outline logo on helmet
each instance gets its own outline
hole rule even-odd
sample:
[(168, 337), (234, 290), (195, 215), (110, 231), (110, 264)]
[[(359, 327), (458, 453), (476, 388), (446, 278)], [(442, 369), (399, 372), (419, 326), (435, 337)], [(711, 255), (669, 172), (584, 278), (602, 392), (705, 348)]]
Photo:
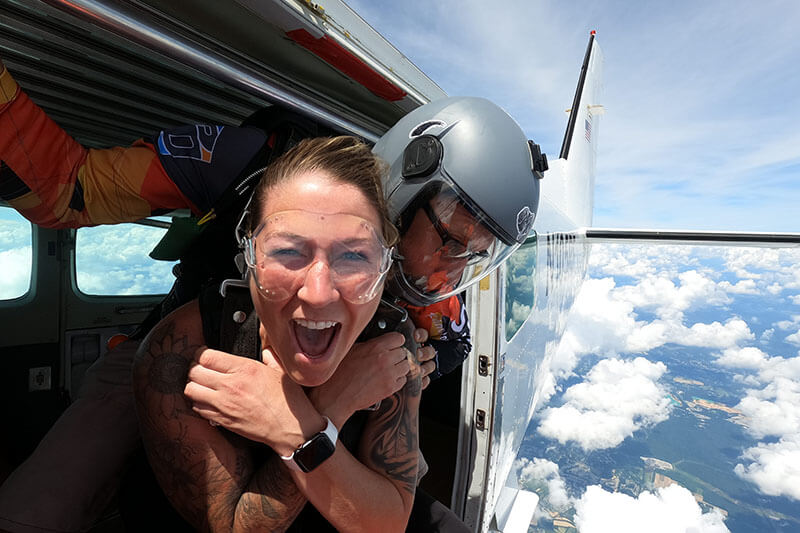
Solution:
[(429, 120), (419, 124), (413, 128), (409, 134), (409, 138), (413, 138), (421, 135), (429, 129), (433, 127), (437, 127), (446, 128), (447, 124), (440, 120)]
[(517, 240), (519, 241), (528, 236), (534, 221), (534, 215), (531, 211), (528, 206), (524, 206), (517, 214), (516, 222), (518, 233)]

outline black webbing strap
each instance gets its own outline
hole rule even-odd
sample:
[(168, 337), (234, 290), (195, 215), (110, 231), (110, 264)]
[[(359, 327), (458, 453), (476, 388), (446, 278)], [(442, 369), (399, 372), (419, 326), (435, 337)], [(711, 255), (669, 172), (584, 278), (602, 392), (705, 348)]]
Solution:
[(207, 345), (212, 348), (257, 360), (261, 360), (260, 340), (258, 332), (259, 328), (259, 321), (251, 300), (249, 289), (242, 287), (226, 286), (226, 297), (222, 297), (219, 291), (219, 285), (215, 283), (203, 289), (200, 294), (199, 302), (205, 340)]

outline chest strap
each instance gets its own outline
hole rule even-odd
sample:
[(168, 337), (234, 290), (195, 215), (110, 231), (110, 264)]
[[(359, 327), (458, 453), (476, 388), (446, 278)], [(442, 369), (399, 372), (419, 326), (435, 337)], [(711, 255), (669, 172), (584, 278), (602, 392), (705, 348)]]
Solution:
[(259, 334), (259, 321), (251, 300), (249, 289), (245, 287), (226, 285), (225, 298), (219, 293), (219, 284), (213, 283), (202, 290), (199, 298), (204, 337), (207, 345), (212, 348), (257, 360), (261, 360), (261, 350)]

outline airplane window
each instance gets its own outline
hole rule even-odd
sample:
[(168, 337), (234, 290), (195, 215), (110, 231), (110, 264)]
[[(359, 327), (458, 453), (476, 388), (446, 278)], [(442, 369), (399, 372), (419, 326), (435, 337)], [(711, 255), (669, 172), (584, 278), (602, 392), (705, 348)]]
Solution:
[(83, 293), (89, 295), (141, 295), (164, 294), (168, 292), (174, 280), (172, 272), (173, 262), (152, 260), (148, 255), (166, 231), (166, 229), (135, 224), (117, 224), (119, 225), (82, 228), (77, 231), (75, 250), (77, 287)]
[(0, 273), (0, 300), (8, 300), (18, 298), (28, 293), (31, 285), (32, 261), (32, 225), (15, 210), (8, 208), (0, 208)]

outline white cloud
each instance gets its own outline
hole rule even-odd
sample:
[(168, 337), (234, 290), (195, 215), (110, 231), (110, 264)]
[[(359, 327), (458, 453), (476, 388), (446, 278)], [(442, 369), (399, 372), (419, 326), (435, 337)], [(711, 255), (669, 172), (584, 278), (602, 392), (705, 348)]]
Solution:
[(527, 459), (522, 457), (515, 466), (519, 468), (518, 481), (528, 490), (535, 491), (541, 498), (534, 517), (536, 521), (551, 510), (562, 511), (573, 505), (573, 500), (569, 497), (565, 483), (560, 475), (558, 465), (551, 461), (539, 458)]
[(0, 207), (0, 250), (4, 250), (3, 251), (30, 245), (31, 241), (31, 224), (15, 211), (8, 208), (4, 208)]
[(797, 382), (798, 387), (800, 387), (800, 357), (794, 357), (786, 358), (778, 356), (769, 358), (764, 366), (759, 372), (757, 377), (761, 383), (774, 383), (780, 380), (785, 379), (793, 382)]
[[(790, 297), (781, 298), (785, 288), (797, 284), (800, 258), (797, 250), (766, 250), (687, 247), (593, 246), (589, 271), (602, 279), (590, 279), (584, 284), (568, 321), (567, 330), (552, 362), (549, 391), (557, 390), (557, 380), (572, 374), (581, 356), (591, 353), (605, 358), (646, 351), (669, 343), (717, 349), (716, 364), (735, 370), (737, 382), (747, 387), (736, 408), (742, 412), (744, 430), (763, 442), (743, 446), (734, 472), (764, 494), (796, 498), (800, 477), (797, 471), (800, 436), (800, 358), (790, 351), (779, 356), (769, 354), (780, 340), (800, 342), (800, 314), (788, 315), (784, 310)], [(658, 375), (643, 376), (633, 385), (620, 376), (612, 379), (599, 370), (608, 360), (597, 364), (581, 383), (570, 388), (563, 394), (563, 406), (541, 410), (537, 432), (562, 443), (573, 442), (587, 450), (616, 446), (642, 427), (657, 423), (668, 416), (668, 408), (658, 402), (664, 399)], [(757, 339), (747, 322), (727, 308), (755, 295), (761, 295), (769, 311), (778, 310), (786, 317), (771, 324), (762, 319), (774, 320), (773, 315), (757, 315), (767, 327)], [(713, 311), (713, 321), (693, 323), (686, 318), (699, 311)], [(626, 406), (641, 406), (641, 410), (617, 408), (604, 402), (613, 397)], [(634, 531), (653, 531), (651, 519), (630, 527)], [(706, 514), (704, 519), (713, 530), (716, 515)], [(611, 515), (615, 519), (626, 512), (620, 511)], [(751, 345), (758, 340), (760, 348)]]
[(730, 318), (723, 324), (716, 321), (710, 324), (697, 323), (688, 328), (680, 327), (676, 337), (673, 341), (681, 345), (715, 348), (724, 348), (734, 346), (742, 341), (754, 339), (754, 335), (744, 321), (739, 318)]
[[(615, 284), (612, 278), (586, 280), (579, 293), (568, 320), (568, 331), (576, 338), (578, 354), (597, 353), (608, 355), (629, 351), (628, 337), (630, 332), (644, 323), (636, 323), (632, 304), (616, 297), (614, 293)], [(647, 346), (633, 345), (633, 349), (647, 349)]]
[(677, 485), (670, 485), (669, 487), (657, 489), (655, 493), (644, 491), (636, 498), (620, 493), (610, 493), (597, 486), (589, 486), (576, 505), (575, 523), (580, 533), (606, 533), (612, 531), (616, 533), (672, 533), (676, 532), (709, 533), (718, 533), (729, 532), (720, 513), (715, 511), (704, 513), (689, 490)]
[(771, 284), (767, 287), (767, 292), (774, 296), (779, 294), (782, 292), (783, 288), (779, 283), (776, 282)]
[(693, 247), (687, 246), (665, 246), (661, 247), (640, 243), (631, 244), (613, 244), (593, 245), (589, 263), (591, 269), (600, 274), (593, 274), (593, 277), (612, 276), (627, 276), (635, 278), (643, 278), (657, 274), (661, 274), (670, 278), (678, 275), (678, 266), (700, 265), (697, 260), (692, 254)]
[(582, 287), (568, 318), (566, 329), (550, 364), (550, 371), (556, 380), (570, 375), (578, 361), (583, 355), (590, 353), (611, 357), (624, 353), (644, 352), (665, 342), (664, 325), (660, 323), (652, 324), (636, 320), (633, 304), (616, 297), (614, 280), (608, 278), (587, 280)]
[(620, 287), (618, 291), (619, 297), (642, 309), (653, 309), (660, 315), (675, 316), (679, 319), (679, 314), (686, 310), (691, 304), (692, 298), (696, 294), (704, 292), (707, 294), (713, 291), (713, 282), (704, 277), (698, 276), (694, 270), (680, 275), (688, 282), (685, 286), (677, 285), (665, 275), (649, 276), (641, 280), (635, 285)]
[[(636, 284), (617, 287), (613, 278), (589, 279), (583, 284), (568, 319), (567, 329), (553, 361), (553, 370), (557, 376), (568, 376), (580, 357), (589, 353), (605, 356), (614, 356), (625, 353), (641, 353), (669, 343), (682, 345), (725, 349), (755, 338), (746, 322), (734, 316), (724, 322), (685, 324), (685, 312), (699, 307), (727, 303), (729, 298), (712, 279), (698, 271), (693, 270), (675, 274), (679, 280), (677, 286), (665, 273), (649, 274)], [(652, 311), (657, 317), (649, 321), (637, 320), (638, 309)]]
[(736, 474), (754, 483), (762, 493), (773, 496), (786, 496), (800, 501), (800, 440), (796, 437), (792, 439), (782, 439), (774, 443), (761, 443), (746, 450), (742, 457), (749, 463), (745, 464), (740, 463), (736, 465), (735, 470)]
[[(737, 371), (736, 381), (748, 387), (736, 408), (742, 411), (745, 430), (758, 439), (771, 439), (743, 449), (735, 473), (754, 484), (763, 493), (793, 497), (789, 486), (772, 473), (784, 471), (796, 482), (784, 461), (795, 460), (795, 447), (800, 438), (800, 357), (769, 355), (777, 339), (795, 340), (800, 329), (800, 313), (775, 322), (759, 335), (760, 349), (750, 345), (758, 339), (746, 322), (727, 307), (740, 303), (735, 298), (761, 295), (770, 309), (780, 309), (784, 287), (796, 283), (800, 254), (795, 250), (729, 250), (724, 248), (593, 245), (589, 271), (602, 279), (589, 279), (581, 289), (551, 367), (551, 393), (557, 389), (557, 380), (571, 375), (581, 356), (589, 353), (606, 358), (651, 350), (667, 343), (717, 349), (716, 364)], [(668, 416), (668, 408), (660, 403), (665, 393), (655, 375), (644, 376), (635, 384), (626, 383), (621, 376), (611, 380), (600, 370), (610, 359), (597, 364), (581, 383), (570, 388), (563, 394), (563, 406), (541, 410), (538, 433), (563, 443), (572, 441), (587, 450), (615, 446), (642, 427), (659, 422)], [(693, 323), (686, 318), (699, 311), (713, 311), (713, 321)], [(603, 402), (616, 395), (619, 404), (641, 406), (641, 410), (619, 409)], [(723, 268), (710, 266), (723, 262)]]
[(16, 298), (24, 295), (29, 289), (31, 280), (32, 250), (30, 246), (5, 250), (0, 251), (0, 290), (0, 300)]
[(782, 376), (774, 378), (775, 365), (778, 371), (792, 364), (800, 369), (800, 357), (788, 361), (782, 360), (765, 370), (772, 378), (763, 389), (749, 389), (746, 396), (735, 406), (748, 418), (748, 431), (756, 437), (774, 436), (791, 438), (800, 437), (800, 380)]
[(16, 298), (24, 295), (30, 287), (32, 262), (32, 241), (31, 224), (14, 211), (8, 208), (0, 208), (0, 300)]
[(727, 348), (723, 353), (723, 355), (717, 358), (716, 362), (723, 366), (746, 369), (759, 369), (763, 367), (768, 357), (766, 353), (759, 349), (754, 347), (739, 348)]
[(571, 386), (564, 394), (565, 405), (545, 409), (537, 431), (544, 436), (555, 439), (562, 443), (573, 440), (585, 450), (601, 449), (616, 446), (638, 429), (656, 424), (668, 418), (669, 404), (664, 388), (657, 382), (667, 369), (663, 363), (652, 363), (640, 357), (630, 361), (611, 359), (602, 360), (588, 373), (584, 382)]
[(762, 442), (745, 450), (734, 470), (739, 476), (754, 483), (762, 493), (775, 496), (786, 496), (800, 501), (800, 357), (786, 359), (781, 357), (759, 358), (751, 353), (749, 367), (757, 371), (756, 376), (750, 376), (751, 380), (766, 384), (760, 389), (749, 389), (746, 395), (736, 406), (746, 418), (747, 431), (757, 438), (778, 437), (779, 441), (768, 443)]
[(720, 248), (718, 254), (724, 258), (726, 270), (732, 271), (737, 277), (744, 280), (749, 279), (755, 280), (758, 286), (764, 288), (768, 293), (776, 295), (785, 289), (800, 288), (800, 274), (794, 266), (800, 258), (800, 250), (795, 249), (731, 248)]
[(756, 373), (741, 377), (742, 382), (759, 388), (748, 389), (745, 395), (735, 407), (744, 415), (747, 431), (756, 438), (777, 437), (779, 442), (766, 443), (762, 442), (745, 450), (740, 458), (742, 462), (736, 465), (735, 472), (744, 479), (753, 482), (762, 493), (777, 496), (782, 495), (800, 500), (800, 417), (800, 358), (770, 357), (758, 348), (727, 349), (716, 361), (720, 365), (752, 371)]
[(775, 323), (775, 326), (782, 330), (788, 330), (793, 328), (800, 324), (800, 313), (795, 315), (791, 315), (791, 320), (782, 320)]
[[(641, 279), (633, 278), (632, 283), (618, 286), (614, 278), (589, 279), (583, 284), (568, 318), (566, 330), (549, 365), (548, 387), (542, 390), (548, 398), (557, 390), (557, 381), (570, 375), (581, 357), (589, 353), (604, 357), (616, 357), (623, 354), (643, 353), (668, 343), (680, 345), (722, 349), (735, 348), (754, 337), (746, 322), (735, 316), (721, 322), (686, 324), (686, 312), (727, 304), (731, 301), (725, 285), (714, 280), (715, 273), (697, 261), (697, 247), (681, 246), (660, 246), (630, 245), (594, 245), (590, 257), (590, 267), (598, 275), (613, 273), (629, 273), (631, 265), (636, 265), (633, 270), (644, 273)], [(573, 418), (599, 417), (597, 413), (591, 414), (572, 412)], [(654, 314), (650, 320), (640, 320), (642, 310)], [(677, 264), (693, 267), (680, 273)], [(727, 289), (736, 285), (728, 282)]]
[(800, 330), (798, 330), (798, 331), (785, 337), (785, 341), (796, 345), (800, 345)]
[(739, 294), (747, 294), (754, 295), (759, 293), (756, 283), (753, 279), (745, 279), (733, 284), (727, 281), (720, 282), (719, 287), (728, 293)]
[[(686, 246), (679, 245), (657, 246), (641, 245), (611, 245), (595, 246), (589, 265), (595, 270), (606, 275), (636, 277), (642, 292), (649, 287), (649, 292), (642, 295), (651, 307), (663, 306), (670, 301), (676, 310), (686, 310), (706, 296), (711, 298), (704, 303), (715, 305), (730, 302), (728, 295), (780, 294), (785, 288), (800, 287), (800, 271), (794, 267), (800, 259), (800, 249), (778, 249)], [(708, 261), (723, 259), (724, 269), (710, 268)], [(722, 273), (733, 273), (737, 279), (717, 281)], [(663, 294), (654, 293), (655, 287), (668, 291)]]

